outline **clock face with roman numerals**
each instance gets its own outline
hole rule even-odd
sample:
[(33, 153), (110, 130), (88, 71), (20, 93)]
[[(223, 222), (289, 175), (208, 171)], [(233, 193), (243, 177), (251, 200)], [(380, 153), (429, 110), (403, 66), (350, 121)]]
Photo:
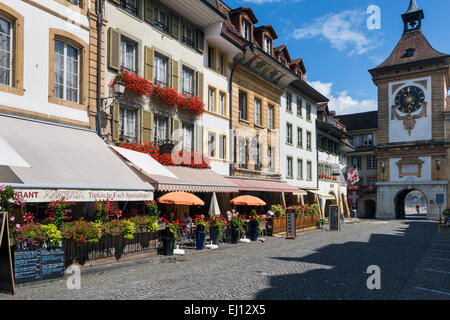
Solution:
[(415, 112), (421, 108), (425, 103), (425, 95), (422, 89), (418, 87), (414, 86), (409, 86), (400, 90), (397, 94), (395, 100), (395, 104), (397, 108), (400, 112), (407, 113), (411, 113)]

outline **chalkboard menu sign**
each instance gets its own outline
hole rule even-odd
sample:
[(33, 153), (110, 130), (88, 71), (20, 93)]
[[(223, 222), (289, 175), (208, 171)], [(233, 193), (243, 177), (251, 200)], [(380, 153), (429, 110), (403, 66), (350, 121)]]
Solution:
[(296, 239), (296, 233), (295, 210), (291, 209), (287, 209), (289, 210), (286, 210), (286, 239)]
[(8, 215), (6, 212), (0, 212), (0, 292), (4, 293), (15, 294), (15, 289), (12, 264), (11, 253), (9, 238)]
[(330, 226), (330, 230), (335, 230), (339, 231), (340, 229), (340, 222), (339, 211), (339, 207), (334, 205), (330, 205), (329, 208)]
[(18, 247), (14, 250), (14, 276), (16, 284), (49, 279), (59, 278), (64, 276), (64, 251), (63, 247), (41, 248), (25, 249)]

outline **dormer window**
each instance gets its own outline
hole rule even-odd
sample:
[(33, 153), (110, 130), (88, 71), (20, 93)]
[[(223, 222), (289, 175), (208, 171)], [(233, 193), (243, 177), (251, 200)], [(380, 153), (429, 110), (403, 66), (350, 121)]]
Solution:
[(264, 37), (264, 51), (269, 54), (273, 53), (272, 52), (272, 41), (269, 37), (265, 36)]
[(286, 61), (284, 59), (280, 58), (280, 63), (284, 66), (286, 66)]
[(248, 20), (242, 19), (242, 23), (241, 30), (242, 37), (249, 41), (251, 41), (251, 24), (247, 21)]
[(409, 57), (413, 57), (415, 53), (416, 49), (414, 48), (408, 48), (410, 49), (406, 49), (404, 57), (406, 58)]

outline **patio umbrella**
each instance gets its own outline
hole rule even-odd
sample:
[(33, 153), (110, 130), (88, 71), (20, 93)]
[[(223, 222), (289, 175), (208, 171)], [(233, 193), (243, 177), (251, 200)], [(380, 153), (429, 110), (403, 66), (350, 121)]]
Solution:
[(220, 216), (220, 211), (216, 195), (216, 193), (214, 192), (212, 197), (209, 209), (209, 216)]
[(266, 205), (266, 202), (256, 197), (247, 195), (243, 195), (245, 196), (240, 196), (230, 200), (230, 203), (234, 205), (257, 206), (262, 206)]
[(204, 202), (199, 198), (193, 194), (184, 192), (173, 192), (164, 195), (157, 199), (158, 203), (170, 204), (181, 205), (199, 205), (203, 206)]

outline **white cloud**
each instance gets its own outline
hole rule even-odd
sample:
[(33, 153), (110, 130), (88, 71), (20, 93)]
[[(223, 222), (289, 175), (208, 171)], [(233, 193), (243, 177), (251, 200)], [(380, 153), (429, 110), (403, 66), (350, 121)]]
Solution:
[(349, 10), (337, 14), (324, 16), (316, 19), (312, 24), (306, 25), (302, 28), (295, 29), (292, 36), (296, 39), (308, 39), (316, 37), (321, 37), (329, 41), (332, 47), (340, 51), (348, 51), (348, 55), (357, 54), (363, 54), (378, 46), (379, 44), (368, 36), (364, 31), (366, 27), (366, 12), (361, 10)]
[(377, 102), (374, 100), (358, 100), (348, 95), (348, 91), (346, 90), (334, 94), (332, 88), (334, 84), (330, 82), (324, 83), (320, 81), (309, 82), (310, 85), (330, 100), (329, 104), (328, 104), (330, 111), (336, 111), (336, 115), (342, 115), (347, 114), (364, 112), (377, 110)]

